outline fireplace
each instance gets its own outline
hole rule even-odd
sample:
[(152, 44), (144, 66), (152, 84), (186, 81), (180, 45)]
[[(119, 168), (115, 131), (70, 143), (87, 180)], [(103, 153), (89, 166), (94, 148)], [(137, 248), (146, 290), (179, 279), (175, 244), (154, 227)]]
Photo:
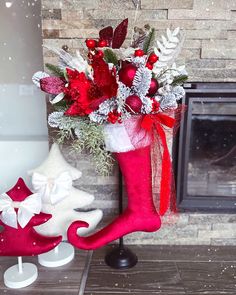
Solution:
[(188, 106), (179, 131), (179, 141), (177, 147), (177, 164), (176, 169), (177, 181), (177, 203), (180, 211), (232, 212), (236, 212), (236, 85), (233, 83), (225, 83), (213, 84), (208, 83), (204, 84), (193, 84), (191, 89), (187, 89), (184, 103)]

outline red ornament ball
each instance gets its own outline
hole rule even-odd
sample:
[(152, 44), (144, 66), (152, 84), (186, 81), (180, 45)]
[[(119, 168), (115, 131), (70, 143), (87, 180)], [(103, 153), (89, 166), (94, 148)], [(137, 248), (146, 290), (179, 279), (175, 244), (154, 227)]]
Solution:
[(98, 43), (98, 47), (104, 47), (108, 46), (107, 41), (105, 40), (99, 40)]
[(144, 51), (140, 49), (136, 49), (138, 50), (135, 50), (134, 55), (137, 57), (142, 57), (144, 55)]
[(130, 87), (132, 86), (133, 80), (135, 76), (137, 69), (137, 67), (136, 66), (132, 64), (125, 65), (127, 66), (122, 67), (118, 74), (119, 74), (119, 80), (127, 86)]
[(86, 46), (90, 49), (94, 49), (95, 48), (97, 43), (96, 40), (92, 39), (87, 39), (86, 42)]
[(146, 67), (150, 70), (154, 69), (153, 68), (153, 65), (151, 63), (147, 62), (146, 65)]
[(150, 55), (148, 59), (148, 62), (152, 64), (153, 64), (158, 61), (158, 56), (154, 53), (150, 54)]
[(127, 106), (126, 105), (126, 110), (130, 112), (134, 111), (136, 113), (140, 113), (142, 106), (142, 102), (140, 98), (136, 95), (131, 95), (127, 97), (125, 102)]
[(157, 91), (159, 87), (159, 85), (156, 79), (152, 78), (151, 81), (149, 90), (147, 95), (151, 97), (152, 96), (154, 96)]

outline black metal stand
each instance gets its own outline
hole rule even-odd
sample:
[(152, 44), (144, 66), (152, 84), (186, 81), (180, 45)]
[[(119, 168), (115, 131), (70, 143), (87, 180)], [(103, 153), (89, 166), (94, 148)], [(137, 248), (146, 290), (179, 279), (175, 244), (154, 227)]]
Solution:
[[(112, 268), (119, 269), (126, 269), (134, 267), (137, 263), (138, 259), (135, 253), (134, 253), (128, 248), (124, 246), (123, 236), (119, 240), (119, 244), (105, 255), (105, 263)], [(119, 214), (122, 214), (123, 210), (123, 200), (122, 196), (123, 196), (122, 175), (120, 169), (119, 172)]]

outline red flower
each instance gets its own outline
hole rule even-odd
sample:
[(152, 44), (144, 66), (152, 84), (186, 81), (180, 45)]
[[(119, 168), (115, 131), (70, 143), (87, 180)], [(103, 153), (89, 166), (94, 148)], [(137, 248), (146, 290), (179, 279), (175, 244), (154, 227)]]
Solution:
[(102, 58), (97, 58), (99, 59), (94, 59), (92, 65), (94, 73), (94, 84), (96, 84), (99, 89), (101, 93), (100, 99), (104, 101), (105, 100), (113, 97), (117, 95), (118, 85), (116, 79), (116, 75), (114, 70), (109, 70), (109, 66), (108, 65)]
[(66, 115), (75, 116), (83, 116), (87, 115), (92, 112), (92, 108), (91, 110), (89, 106), (91, 102), (91, 100), (89, 95), (89, 91), (91, 84), (91, 82), (86, 76), (83, 72), (81, 73), (76, 70), (72, 70), (67, 68), (67, 76), (69, 81), (68, 83), (68, 87), (65, 87), (64, 92), (67, 96), (66, 99), (69, 100), (73, 101), (73, 102), (69, 108), (65, 113)]
[(96, 59), (92, 64), (94, 71), (94, 81), (89, 80), (84, 73), (81, 73), (76, 70), (74, 70), (67, 68), (68, 86), (69, 87), (65, 87), (64, 92), (66, 95), (65, 99), (69, 102), (73, 102), (65, 113), (66, 115), (75, 116), (84, 116), (89, 114), (93, 111), (97, 109), (100, 104), (105, 100), (111, 98), (117, 94), (118, 85), (116, 81), (116, 77), (114, 72), (109, 70), (108, 66), (103, 59)]

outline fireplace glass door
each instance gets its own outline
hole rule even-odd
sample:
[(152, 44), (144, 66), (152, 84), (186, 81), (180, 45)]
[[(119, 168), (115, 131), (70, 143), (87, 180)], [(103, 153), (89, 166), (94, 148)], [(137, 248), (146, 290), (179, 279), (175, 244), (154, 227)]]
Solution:
[(219, 210), (236, 211), (236, 98), (212, 93), (209, 97), (197, 94), (187, 96), (186, 102), (188, 107), (183, 125), (181, 129), (180, 140), (178, 176), (178, 183), (177, 187), (178, 195), (179, 207), (185, 210), (206, 210), (204, 211)]

